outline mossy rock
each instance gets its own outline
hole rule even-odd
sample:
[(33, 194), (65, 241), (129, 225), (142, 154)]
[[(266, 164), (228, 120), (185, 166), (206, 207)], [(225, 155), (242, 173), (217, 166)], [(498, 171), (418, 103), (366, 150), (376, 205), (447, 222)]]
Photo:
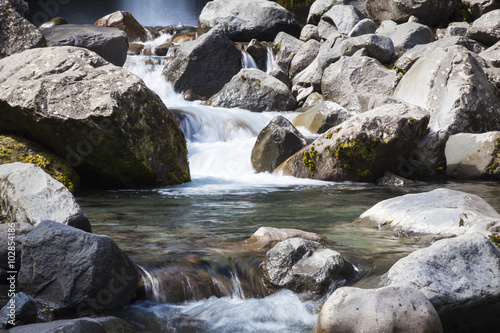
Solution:
[(55, 155), (39, 145), (23, 138), (19, 136), (9, 135), (0, 135), (0, 164), (18, 162), (34, 164), (40, 167), (46, 172), (65, 186), (73, 193), (80, 185), (80, 176), (69, 166), (65, 160)]

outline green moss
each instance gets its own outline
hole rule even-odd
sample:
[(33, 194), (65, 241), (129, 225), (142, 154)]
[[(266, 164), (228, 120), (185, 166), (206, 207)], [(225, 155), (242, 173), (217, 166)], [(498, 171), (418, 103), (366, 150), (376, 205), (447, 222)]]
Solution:
[(376, 159), (376, 152), (374, 148), (378, 141), (368, 143), (364, 143), (358, 140), (351, 141), (347, 141), (344, 143), (337, 145), (337, 149), (335, 155), (337, 159), (342, 160), (353, 161), (362, 159), (370, 161)]
[(256, 84), (259, 88), (261, 86), (261, 82), (259, 81), (257, 81)]
[(494, 162), (489, 166), (485, 172), (485, 174), (489, 175), (493, 174), (500, 164), (500, 161), (496, 161)]
[(465, 225), (464, 221), (461, 217), (459, 224), (459, 227), (464, 227)]
[(328, 133), (326, 137), (327, 139), (331, 139), (332, 137), (332, 133)]
[(361, 177), (367, 177), (371, 175), (371, 171), (368, 169), (363, 170), (359, 169), (357, 169), (357, 174)]
[(500, 247), (500, 235), (497, 233), (493, 233), (490, 237), (491, 242), (495, 244), (498, 247)]
[(315, 149), (314, 145), (312, 145), (309, 150), (306, 150), (301, 154), (303, 158), (302, 160), (304, 165), (309, 169), (311, 175), (307, 175), (313, 177), (317, 170), (316, 169), (316, 165), (314, 159), (317, 156), (321, 156), (321, 154)]
[(245, 75), (241, 75), (241, 79), (244, 80), (246, 80), (247, 79)]

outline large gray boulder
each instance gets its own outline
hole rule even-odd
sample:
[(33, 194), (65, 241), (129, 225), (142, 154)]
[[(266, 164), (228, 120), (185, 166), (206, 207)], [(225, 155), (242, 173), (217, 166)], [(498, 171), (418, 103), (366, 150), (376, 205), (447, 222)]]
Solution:
[(300, 28), (298, 24), (295, 20), (292, 13), (273, 1), (261, 0), (214, 0), (207, 3), (200, 14), (198, 21), (198, 34), (201, 35), (218, 25), (222, 26), (230, 39), (234, 41), (249, 41), (254, 38), (263, 41), (272, 41), (279, 32), (283, 31), (297, 37), (300, 35)]
[(493, 66), (496, 67), (500, 67), (500, 41), (494, 45), (479, 53), (480, 56), (487, 61)]
[(426, 56), (436, 49), (439, 48), (445, 48), (450, 47), (455, 45), (459, 45), (463, 46), (469, 50), (474, 53), (478, 53), (484, 50), (486, 48), (483, 45), (469, 38), (461, 36), (455, 36), (453, 37), (446, 37), (427, 44), (417, 45), (407, 51), (395, 62), (394, 66), (405, 73), (409, 70), (414, 63), (422, 57)]
[(394, 55), (394, 45), (391, 39), (385, 36), (373, 34), (365, 34), (360, 36), (347, 39), (342, 42), (341, 47), (341, 54), (344, 56), (352, 56), (358, 51), (365, 48), (369, 56), (379, 61), (384, 64), (390, 62)]
[(444, 150), (446, 141), (450, 135), (463, 132), (470, 133), (481, 133), (500, 129), (500, 97), (497, 90), (488, 80), (479, 57), (462, 46), (453, 46), (447, 48), (435, 50), (426, 56), (419, 59), (403, 77), (394, 93), (394, 97), (427, 109), (431, 115), (429, 126), (430, 132), (419, 145), (418, 149), (415, 153), (420, 161), (425, 164), (430, 175), (440, 168), (445, 166)]
[(139, 274), (133, 262), (118, 247), (110, 237), (92, 234), (62, 224), (49, 221), (44, 221), (26, 236), (22, 246), (22, 262), (18, 277), (19, 289), (54, 311), (54, 314), (63, 316), (75, 312), (78, 316), (87, 315), (93, 315), (120, 309), (129, 304), (134, 298), (139, 282)]
[(302, 28), (299, 40), (306, 42), (309, 40), (313, 39), (319, 41), (320, 41), (318, 27), (312, 24), (307, 24)]
[(284, 72), (288, 75), (293, 58), (299, 51), (304, 44), (304, 42), (299, 39), (284, 32), (280, 32), (276, 37), (273, 43), (275, 51), (277, 50), (275, 58), (276, 62)]
[(47, 42), (47, 46), (70, 46), (86, 48), (98, 54), (109, 62), (117, 66), (121, 66), (125, 63), (128, 49), (128, 42), (127, 35), (122, 31), (116, 28), (95, 26), (93, 25), (85, 25), (66, 24), (55, 26), (41, 30)]
[(328, 299), (322, 307), (313, 333), (356, 332), (397, 332), (420, 333), (442, 333), (443, 329), (438, 315), (433, 306), (425, 296), (416, 289), (403, 286), (390, 286), (377, 289), (364, 289), (349, 287), (343, 287), (336, 290)]
[(380, 22), (387, 20), (391, 20), (400, 23), (407, 22), (411, 15), (416, 17), (424, 23), (436, 26), (441, 22), (446, 22), (447, 20), (453, 12), (459, 1), (459, 0), (444, 1), (442, 0), (424, 0), (418, 1), (396, 0), (366, 0), (365, 8), (368, 15), (374, 20)]
[(184, 43), (176, 50), (174, 58), (167, 63), (163, 71), (163, 75), (172, 85), (177, 92), (183, 92), (189, 89), (193, 90), (197, 94), (209, 98), (220, 90), (241, 69), (242, 54), (234, 45), (232, 41), (221, 31), (217, 29), (213, 29), (210, 33), (205, 34), (196, 40)]
[(9, 330), (9, 333), (52, 333), (57, 332), (86, 333), (92, 332), (93, 333), (133, 333), (134, 329), (131, 324), (122, 319), (114, 317), (97, 317), (95, 318), (89, 318), (67, 319), (53, 321), (45, 323), (39, 323), (14, 327)]
[(355, 37), (367, 34), (371, 34), (375, 33), (377, 28), (378, 28), (378, 24), (374, 22), (374, 21), (368, 18), (365, 18), (357, 23), (351, 30), (348, 35), (350, 37)]
[(480, 134), (461, 133), (450, 136), (446, 143), (445, 154), (447, 165), (447, 176), (465, 180), (472, 179), (500, 179), (500, 132), (488, 132)]
[(282, 116), (276, 116), (259, 134), (251, 154), (251, 160), (253, 166), (257, 172), (272, 172), (278, 166), (288, 158), (305, 146), (307, 141), (297, 129), (293, 126), (291, 122)]
[(274, 247), (277, 243), (293, 238), (300, 238), (302, 239), (320, 243), (327, 243), (329, 240), (325, 237), (318, 234), (295, 229), (288, 229), (268, 227), (260, 227), (252, 236), (243, 242), (243, 244), (247, 245), (257, 250), (268, 249)]
[(382, 201), (377, 204), (359, 216), (355, 223), (376, 228), (390, 228), (396, 235), (403, 236), (413, 235), (420, 236), (427, 235), (431, 236), (448, 237), (471, 233), (482, 232), (486, 234), (500, 230), (500, 215), (487, 203), (481, 198), (475, 195), (463, 192), (446, 189), (437, 189), (430, 192), (406, 195)]
[(356, 24), (360, 21), (366, 17), (351, 5), (335, 5), (322, 15), (321, 20), (335, 28), (339, 33), (347, 35)]
[(389, 37), (393, 42), (395, 51), (397, 55), (410, 49), (417, 45), (430, 43), (436, 40), (434, 34), (430, 28), (422, 24), (414, 22), (409, 22), (401, 24), (397, 24), (391, 21), (384, 21), (376, 31), (378, 35)]
[(332, 181), (374, 181), (386, 171), (396, 172), (400, 163), (399, 159), (407, 155), (415, 148), (418, 141), (425, 133), (430, 116), (420, 107), (401, 104), (388, 104), (350, 118), (339, 125), (329, 130), (323, 134), (311, 144), (302, 149), (282, 164), (274, 171), (302, 178), (311, 178)]
[(10, 275), (6, 272), (13, 271), (12, 267), (9, 267), (9, 251), (9, 241), (10, 243), (9, 235), (15, 234), (14, 243), (15, 241), (15, 271), (19, 270), (21, 263), (21, 255), (22, 257), (21, 246), (22, 242), (25, 237), (33, 228), (32, 224), (21, 222), (17, 222), (3, 223), (3, 217), (0, 217), (0, 234), (0, 284), (7, 284), (11, 283), (7, 279)]
[(467, 30), (466, 36), (470, 38), (478, 41), (490, 46), (495, 44), (496, 42), (500, 41), (500, 8), (487, 13), (483, 15), (479, 18), (473, 22), (472, 27)]
[(371, 96), (377, 94), (392, 95), (401, 77), (394, 71), (388, 69), (377, 60), (370, 57), (357, 55), (349, 57), (345, 56), (330, 66), (324, 71), (321, 83), (321, 91), (325, 99), (332, 101), (344, 107), (350, 111), (359, 112), (363, 112), (368, 110), (368, 102)]
[(306, 111), (293, 118), (292, 123), (296, 126), (302, 126), (312, 133), (322, 134), (331, 128), (338, 125), (354, 115), (346, 109), (336, 103), (328, 101), (320, 101)]
[(43, 145), (62, 157), (80, 174), (83, 183), (104, 186), (119, 186), (130, 187), (180, 183), (190, 180), (185, 137), (158, 95), (149, 89), (140, 78), (121, 68), (109, 63), (93, 52), (85, 49), (72, 47), (48, 47), (36, 50), (29, 50), (0, 60), (0, 131), (15, 133)]
[(312, 3), (312, 4), (310, 8), (309, 13), (307, 20), (307, 23), (317, 25), (319, 22), (321, 18), (336, 2), (336, 0), (317, 0)]
[(91, 232), (91, 226), (87, 217), (76, 202), (75, 198), (64, 185), (54, 179), (39, 167), (35, 165), (16, 162), (17, 163), (6, 164), (0, 165), (0, 196), (1, 206), (0, 216), (3, 223), (10, 223), (14, 222), (27, 223), (36, 226), (42, 222), (47, 220), (57, 222), (68, 225), (87, 231)]
[(499, 317), (495, 315), (500, 309), (500, 249), (496, 246), (484, 235), (474, 233), (453, 238), (441, 240), (427, 248), (415, 251), (406, 257), (400, 260), (389, 270), (383, 285), (406, 285), (417, 289), (427, 297), (438, 312), (445, 332), (482, 332), (495, 331), (500, 323)]
[(315, 40), (309, 40), (303, 44), (291, 61), (289, 75), (293, 77), (300, 72), (309, 66), (314, 60), (317, 56), (320, 50), (321, 43)]
[(355, 273), (355, 269), (353, 265), (343, 258), (341, 254), (333, 250), (326, 248), (319, 243), (301, 238), (291, 238), (276, 244), (272, 249), (267, 252), (263, 270), (264, 282), (270, 290), (285, 288), (290, 289), (296, 292), (302, 292), (311, 291), (317, 294), (322, 294), (333, 283), (343, 284), (345, 280), (353, 278)]
[(290, 111), (294, 110), (296, 106), (296, 102), (291, 92), (285, 83), (258, 69), (252, 68), (240, 70), (220, 91), (209, 99), (207, 104), (217, 107), (237, 107), (250, 110), (255, 112), (270, 111)]
[(40, 31), (36, 29), (36, 27), (18, 13), (8, 0), (0, 0), (0, 59), (10, 55), (24, 51), (24, 50), (39, 47), (46, 46), (44, 37)]

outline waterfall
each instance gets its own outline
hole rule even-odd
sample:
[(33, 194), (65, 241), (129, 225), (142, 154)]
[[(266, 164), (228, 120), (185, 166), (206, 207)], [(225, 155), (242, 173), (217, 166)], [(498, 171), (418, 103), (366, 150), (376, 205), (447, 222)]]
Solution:
[(243, 57), (242, 66), (244, 68), (258, 68), (258, 66), (254, 59), (248, 52), (244, 51), (242, 51), (242, 59)]

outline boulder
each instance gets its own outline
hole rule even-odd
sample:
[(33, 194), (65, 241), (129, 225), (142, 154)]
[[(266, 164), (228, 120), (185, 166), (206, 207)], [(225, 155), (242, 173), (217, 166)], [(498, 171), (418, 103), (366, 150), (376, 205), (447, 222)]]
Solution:
[(500, 132), (486, 132), (488, 133), (477, 134), (461, 133), (450, 136), (446, 143), (445, 153), (447, 165), (447, 176), (459, 179), (469, 180), (486, 179), (500, 179), (500, 145)]
[(305, 127), (309, 132), (321, 134), (333, 127), (338, 125), (354, 115), (346, 109), (336, 103), (328, 101), (320, 101), (306, 111), (293, 118), (292, 122), (296, 127), (301, 126)]
[(129, 42), (139, 41), (146, 42), (149, 38), (149, 34), (147, 30), (137, 21), (133, 15), (128, 12), (124, 11), (116, 11), (101, 18), (94, 23), (94, 25), (98, 26), (118, 28), (126, 33)]
[(128, 49), (128, 43), (126, 34), (122, 31), (116, 28), (102, 27), (91, 25), (86, 25), (64, 24), (41, 30), (47, 42), (47, 46), (71, 46), (85, 48), (96, 53), (109, 62), (117, 66), (121, 66), (125, 63)]
[(389, 104), (355, 116), (348, 119), (341, 124), (327, 131), (312, 143), (296, 153), (274, 171), (302, 178), (310, 177), (311, 178), (332, 181), (374, 181), (387, 171), (396, 172), (400, 163), (399, 159), (409, 154), (416, 146), (419, 140), (425, 133), (430, 116), (420, 107), (401, 104)]
[(140, 55), (143, 51), (145, 49), (145, 45), (142, 43), (130, 43), (129, 46), (128, 50), (127, 55)]
[(363, 14), (361, 13), (351, 5), (333, 5), (321, 18), (321, 20), (335, 27), (338, 32), (342, 34), (347, 35), (358, 22), (365, 18)]
[(344, 40), (341, 45), (341, 54), (344, 56), (352, 56), (358, 51), (364, 48), (367, 52), (370, 57), (376, 59), (382, 63), (389, 63), (394, 55), (394, 45), (392, 41), (389, 37), (373, 34), (365, 34), (358, 37), (354, 37)]
[(343, 287), (338, 289), (330, 296), (322, 307), (313, 333), (356, 332), (389, 332), (442, 333), (443, 329), (437, 312), (427, 298), (418, 290), (404, 286), (389, 286), (376, 289), (364, 289), (349, 287)]
[(252, 151), (251, 157), (252, 165), (257, 172), (271, 172), (284, 161), (306, 145), (306, 140), (298, 130), (293, 126), (291, 122), (282, 116), (277, 116), (262, 130), (258, 136)]
[(4, 217), (0, 215), (0, 280), (0, 284), (5, 284), (10, 283), (7, 279), (9, 276), (8, 271), (13, 271), (12, 267), (9, 267), (9, 241), (10, 243), (9, 234), (15, 233), (15, 271), (18, 271), (20, 267), (22, 254), (21, 249), (21, 245), (24, 238), (33, 228), (31, 224), (23, 222), (15, 222), (5, 223)]
[(38, 28), (41, 30), (53, 27), (54, 26), (60, 25), (69, 24), (64, 18), (60, 17), (56, 17), (40, 25)]
[(66, 160), (53, 154), (53, 153), (35, 143), (18, 136), (11, 136), (0, 135), (0, 164), (18, 162), (35, 164), (41, 168), (52, 177), (63, 184), (72, 192), (78, 188), (80, 184), (80, 177), (68, 163)]
[(500, 9), (500, 3), (496, 0), (462, 0), (463, 4), (467, 5), (468, 9), (470, 9), (470, 13), (476, 18), (480, 17), (484, 14), (493, 10)]
[[(19, 292), (9, 299), (7, 303), (0, 311), (0, 327), (6, 328), (14, 326), (17, 326), (34, 323), (37, 321), (37, 307), (36, 300), (22, 292)], [(13, 315), (13, 318), (8, 315)]]
[(293, 58), (291, 62), (289, 73), (290, 77), (293, 77), (300, 72), (309, 66), (312, 62), (317, 56), (321, 47), (321, 43), (315, 40), (309, 40), (303, 44), (296, 54)]
[(46, 45), (44, 37), (40, 31), (32, 24), (18, 13), (8, 0), (0, 0), (0, 59), (25, 50), (44, 46)]
[(379, 186), (405, 187), (409, 186), (422, 185), (426, 183), (411, 180), (394, 174), (390, 172), (385, 172), (384, 175), (376, 180), (376, 184)]
[(317, 26), (311, 24), (307, 24), (302, 28), (300, 36), (300, 40), (306, 42), (309, 40), (313, 39), (319, 41), (320, 41), (319, 33), (318, 28)]
[(326, 291), (331, 284), (335, 283), (341, 285), (348, 279), (352, 279), (355, 273), (355, 269), (353, 265), (346, 260), (341, 254), (335, 251), (324, 247), (320, 243), (300, 238), (290, 238), (275, 245), (272, 249), (267, 252), (263, 268), (264, 282), (268, 288), (272, 290), (286, 288), (296, 292), (303, 292), (310, 291), (316, 294), (321, 294)]
[(277, 79), (283, 83), (290, 89), (292, 88), (292, 82), (288, 76), (287, 74), (280, 70), (273, 70), (267, 73), (269, 74), (269, 75)]
[(418, 250), (400, 260), (389, 270), (383, 285), (406, 285), (417, 289), (427, 297), (439, 314), (445, 332), (482, 332), (495, 331), (500, 322), (499, 317), (495, 315), (500, 309), (500, 250), (486, 236), (476, 233), (472, 233), (454, 238), (441, 240), (426, 248)]
[(473, 22), (472, 27), (467, 30), (466, 37), (476, 40), (490, 46), (500, 41), (500, 8), (487, 13), (483, 15), (479, 18)]
[(273, 41), (279, 32), (283, 31), (297, 37), (300, 35), (300, 27), (293, 17), (293, 14), (278, 4), (272, 1), (258, 0), (214, 0), (207, 3), (200, 14), (198, 21), (198, 35), (202, 35), (214, 27), (218, 25), (222, 26), (227, 35), (231, 40), (243, 42), (255, 38), (261, 41)]
[(291, 63), (294, 56), (298, 53), (304, 42), (284, 32), (280, 32), (276, 37), (273, 43), (275, 51), (277, 50), (275, 58), (276, 62), (284, 72), (288, 75)]
[(418, 1), (396, 0), (366, 0), (365, 8), (367, 13), (374, 21), (381, 22), (385, 20), (391, 20), (400, 23), (407, 22), (410, 16), (414, 16), (424, 23), (435, 26), (442, 22), (446, 22), (453, 12), (458, 4), (459, 0), (444, 1), (440, 0), (424, 0)]
[(500, 68), (485, 68), (484, 70), (486, 75), (487, 75), (488, 80), (492, 83), (490, 84), (494, 85), (497, 89), (500, 94)]
[(110, 64), (93, 52), (85, 49), (72, 47), (50, 47), (37, 50), (31, 50), (0, 60), (0, 131), (15, 133), (43, 145), (58, 155), (66, 157), (66, 161), (72, 166), (86, 184), (131, 187), (181, 183), (189, 180), (186, 143), (182, 132), (161, 99), (145, 85), (140, 78), (121, 68)]
[(23, 0), (8, 0), (10, 3), (19, 14), (21, 16), (25, 18), (27, 18), (29, 11), (29, 5), (27, 1)]
[(349, 37), (355, 37), (367, 34), (371, 34), (375, 33), (378, 27), (378, 25), (372, 20), (368, 18), (365, 18), (357, 23), (351, 30), (348, 34)]
[(247, 245), (257, 250), (270, 249), (280, 242), (293, 238), (299, 238), (319, 243), (327, 243), (330, 241), (325, 237), (315, 233), (294, 229), (290, 229), (267, 227), (260, 227), (252, 236), (243, 242), (243, 244)]
[(365, 226), (391, 229), (397, 236), (423, 236), (428, 235), (432, 236), (447, 237), (479, 232), (488, 233), (500, 230), (500, 215), (491, 206), (478, 196), (463, 192), (446, 189), (437, 189), (429, 192), (414, 194), (410, 194), (382, 201), (377, 204), (359, 216), (355, 223)]
[[(493, 66), (496, 67), (500, 67), (500, 41), (494, 45), (479, 53), (479, 57), (480, 56), (487, 61)], [(477, 53), (479, 52), (474, 52)]]
[(217, 107), (227, 107), (225, 108), (237, 107), (256, 112), (269, 111), (289, 111), (294, 110), (296, 106), (296, 102), (291, 92), (286, 84), (258, 69), (251, 68), (241, 70), (216, 94), (209, 99), (207, 104)]
[(371, 95), (378, 94), (392, 95), (401, 77), (394, 71), (388, 69), (377, 60), (370, 57), (360, 56), (344, 57), (338, 61), (331, 65), (324, 71), (321, 83), (321, 90), (325, 100), (329, 100), (339, 104), (350, 111), (359, 112), (363, 112), (368, 110), (367, 105)]
[(93, 332), (98, 333), (133, 333), (134, 331), (133, 326), (124, 320), (114, 317), (98, 317), (94, 318), (89, 318), (67, 319), (53, 321), (45, 323), (39, 323), (11, 328), (8, 333), (49, 333), (60, 332), (83, 333)]
[(318, 26), (318, 33), (321, 40), (326, 40), (330, 38), (330, 36), (335, 35), (333, 34), (338, 34), (339, 32), (337, 28), (332, 21), (326, 18), (324, 19), (322, 18), (319, 23)]
[[(468, 29), (471, 27), (470, 23), (466, 22), (451, 22), (448, 26), (444, 31), (444, 35), (441, 37), (437, 37), (440, 38), (458, 36), (465, 37)], [(438, 32), (436, 32), (436, 35), (438, 35)]]
[(0, 186), (1, 212), (2, 219), (4, 223), (18, 222), (28, 223), (35, 226), (46, 220), (58, 222), (64, 224), (87, 231), (91, 231), (90, 223), (87, 217), (76, 202), (74, 197), (64, 185), (57, 181), (47, 174), (39, 167), (32, 164), (19, 163), (14, 163), (0, 165)]
[(480, 133), (500, 129), (500, 98), (497, 90), (488, 80), (478, 56), (461, 46), (453, 46), (444, 49), (440, 48), (419, 59), (403, 77), (394, 93), (394, 97), (427, 109), (431, 115), (429, 124), (430, 132), (419, 145), (414, 158), (425, 165), (427, 176), (431, 176), (445, 166), (444, 150), (446, 141), (450, 135), (463, 132)]
[(312, 4), (310, 8), (309, 13), (307, 20), (307, 23), (310, 24), (317, 25), (320, 21), (321, 17), (336, 3), (336, 0), (317, 0), (312, 3)]
[(395, 66), (396, 67), (403, 72), (406, 73), (416, 61), (422, 57), (426, 56), (433, 51), (438, 48), (443, 48), (450, 47), (455, 45), (459, 45), (463, 46), (469, 50), (474, 53), (478, 53), (484, 50), (486, 48), (483, 45), (469, 38), (458, 36), (453, 37), (446, 37), (433, 42), (427, 44), (417, 45), (407, 51), (396, 61)]
[(19, 290), (35, 298), (46, 307), (53, 310), (57, 317), (75, 313), (79, 316), (98, 314), (120, 309), (129, 304), (134, 298), (139, 282), (139, 274), (133, 262), (118, 247), (110, 237), (92, 234), (51, 221), (44, 221), (29, 233), (23, 241), (21, 268), (18, 275)]
[(264, 43), (262, 43), (255, 39), (252, 39), (246, 48), (246, 52), (251, 55), (253, 59), (257, 62), (262, 59), (267, 57), (267, 45)]
[[(172, 42), (168, 42), (154, 47), (154, 54), (162, 57), (167, 55), (169, 51), (173, 46), (173, 44)], [(130, 46), (129, 49), (130, 51)]]
[(376, 31), (377, 34), (391, 38), (393, 42), (395, 51), (397, 55), (410, 49), (417, 45), (430, 43), (436, 40), (434, 34), (430, 28), (424, 25), (414, 22), (409, 22), (397, 25), (393, 22), (389, 21), (384, 21)]
[(167, 63), (163, 71), (163, 75), (172, 85), (177, 92), (183, 92), (189, 89), (202, 96), (209, 97), (218, 92), (241, 69), (242, 54), (234, 45), (232, 41), (221, 31), (217, 29), (213, 29), (210, 33), (205, 34), (196, 40), (184, 43), (177, 50), (173, 59)]

